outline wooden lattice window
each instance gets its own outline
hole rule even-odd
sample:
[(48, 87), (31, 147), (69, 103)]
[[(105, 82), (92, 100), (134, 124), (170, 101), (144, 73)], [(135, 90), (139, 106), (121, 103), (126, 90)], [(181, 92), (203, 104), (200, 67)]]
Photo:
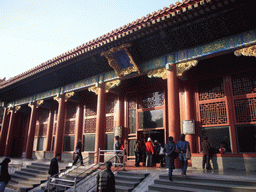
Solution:
[(199, 99), (200, 101), (205, 100), (216, 99), (220, 98), (224, 98), (225, 94), (224, 92), (224, 88), (223, 79), (222, 78), (218, 78), (216, 79), (205, 80), (200, 82), (199, 81), (198, 87), (199, 95)]
[(47, 134), (47, 124), (40, 124), (39, 129), (39, 136), (46, 136)]
[(107, 100), (106, 107), (106, 113), (114, 113), (115, 99), (116, 98), (111, 98)]
[(239, 74), (232, 75), (232, 80), (233, 94), (236, 95), (248, 94), (252, 93), (256, 93), (256, 71), (250, 71), (252, 72), (248, 72)]
[(66, 124), (65, 130), (65, 134), (75, 134), (75, 121), (67, 121)]
[(114, 123), (114, 117), (112, 116), (108, 116), (110, 117), (106, 117), (106, 132), (113, 132), (114, 130), (113, 131)]
[(150, 108), (158, 106), (163, 106), (164, 104), (164, 92), (162, 91), (158, 91), (156, 92), (144, 92), (142, 95), (142, 107), (145, 108)]
[(77, 111), (78, 107), (77, 108), (78, 104), (77, 103), (69, 102), (71, 103), (67, 103), (67, 117), (65, 118), (69, 119), (76, 118)]
[(256, 122), (256, 97), (252, 98), (250, 98), (235, 100), (234, 102), (235, 106), (236, 118), (237, 123), (255, 122)]
[(91, 118), (93, 119), (85, 119), (85, 122), (84, 133), (95, 133), (96, 131), (96, 118)]
[(219, 102), (211, 103), (200, 104), (200, 108), (201, 124), (204, 125), (222, 124), (226, 124), (227, 122), (227, 115), (226, 108), (226, 104), (223, 100), (223, 102)]
[(97, 115), (97, 98), (96, 96), (92, 96), (89, 98), (87, 98), (85, 108), (85, 116), (92, 116)]

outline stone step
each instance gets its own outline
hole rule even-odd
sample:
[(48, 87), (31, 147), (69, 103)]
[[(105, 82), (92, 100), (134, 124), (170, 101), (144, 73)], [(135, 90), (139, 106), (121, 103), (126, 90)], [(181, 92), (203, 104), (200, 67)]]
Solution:
[(26, 192), (33, 188), (34, 186), (33, 185), (25, 184), (18, 184), (11, 181), (8, 183), (8, 187), (12, 189), (18, 190), (20, 192)]
[(49, 177), (45, 177), (45, 179), (40, 178), (31, 176), (26, 176), (16, 173), (15, 173), (11, 175), (11, 178), (14, 179), (21, 179), (27, 181), (42, 182), (46, 181), (48, 178)]
[(124, 186), (131, 187), (135, 188), (140, 182), (136, 182), (127, 180), (126, 181), (124, 180), (120, 180), (116, 178), (115, 181), (116, 185), (120, 186)]
[(116, 188), (116, 192), (131, 192), (134, 188), (133, 187), (121, 186), (117, 185), (115, 186)]
[(29, 180), (21, 178), (13, 178), (11, 179), (12, 183), (18, 184), (31, 185), (34, 187), (39, 186), (37, 185), (41, 184), (41, 181)]
[(20, 171), (16, 171), (14, 172), (25, 176), (30, 176), (44, 179), (48, 177), (50, 175), (45, 175), (33, 173), (30, 172), (25, 170), (26, 171), (24, 171), (18, 170)]
[(154, 184), (149, 186), (148, 188), (149, 190), (162, 191), (170, 190), (183, 191), (195, 191), (202, 190), (219, 191), (232, 192), (237, 191), (249, 192), (256, 191), (255, 182), (241, 182), (243, 181), (238, 182), (230, 180), (220, 179), (212, 179), (214, 178), (209, 179), (200, 177), (185, 177), (187, 178), (177, 176), (173, 176), (173, 181), (169, 181), (168, 176), (166, 175), (160, 175), (159, 179), (154, 180)]
[(36, 167), (30, 168), (26, 167), (28, 168), (21, 168), (22, 171), (27, 171), (38, 174), (48, 174), (48, 170), (46, 170), (36, 169)]
[[(182, 181), (191, 181), (191, 182), (200, 180), (201, 183), (210, 183), (208, 182), (222, 184), (231, 185), (236, 184), (234, 185), (249, 186), (256, 186), (256, 181), (252, 181), (234, 180), (230, 180), (223, 178), (211, 178), (205, 177), (189, 176), (185, 177), (179, 176), (175, 176), (174, 175), (173, 180)], [(168, 175), (166, 174), (162, 175), (159, 175), (159, 179), (164, 179), (168, 180)]]

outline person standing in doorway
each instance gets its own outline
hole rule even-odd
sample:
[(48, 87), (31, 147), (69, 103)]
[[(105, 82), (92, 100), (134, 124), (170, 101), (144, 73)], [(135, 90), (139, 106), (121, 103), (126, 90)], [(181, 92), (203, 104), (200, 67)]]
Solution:
[(149, 137), (147, 142), (145, 143), (146, 151), (146, 167), (152, 167), (152, 157), (154, 153), (154, 150), (151, 138)]
[(82, 148), (83, 146), (81, 142), (81, 138), (79, 138), (79, 142), (78, 140), (75, 151), (76, 155), (76, 157), (73, 163), (73, 165), (77, 165), (76, 164), (78, 160), (79, 159), (80, 159), (81, 165), (82, 167), (83, 165), (83, 161), (82, 152)]
[(174, 162), (174, 157), (173, 157), (175, 149), (175, 142), (173, 141), (173, 137), (169, 137), (168, 140), (169, 141), (165, 144), (164, 149), (166, 165), (166, 168), (168, 168), (168, 176), (170, 181), (173, 181), (172, 176), (173, 169), (175, 169)]
[(54, 176), (59, 173), (59, 169), (58, 162), (60, 160), (61, 154), (59, 153), (57, 153), (55, 157), (55, 158), (52, 159), (50, 163), (50, 167), (49, 170), (48, 174), (49, 173), (51, 177)]
[(142, 153), (142, 149), (141, 140), (137, 140), (135, 146), (134, 144), (135, 159), (135, 166), (138, 167), (140, 166), (140, 164)]
[(8, 171), (8, 165), (11, 161), (10, 158), (5, 158), (0, 165), (0, 192), (4, 192), (6, 186), (11, 179), (11, 178)]
[(106, 170), (99, 172), (97, 176), (96, 175), (97, 187), (97, 192), (115, 192), (115, 177), (112, 171), (111, 170), (112, 163), (109, 161), (105, 162)]
[(206, 163), (206, 168), (207, 170), (211, 170), (212, 169), (210, 163), (211, 153), (210, 155), (211, 146), (208, 140), (208, 138), (206, 135), (204, 138), (204, 142), (203, 140), (202, 145), (203, 157), (202, 168), (205, 169), (205, 165)]
[(182, 174), (182, 176), (186, 176), (186, 172), (188, 164), (188, 159), (186, 157), (186, 151), (189, 150), (190, 152), (190, 145), (188, 141), (185, 141), (185, 134), (181, 134), (180, 141), (177, 142), (176, 147), (177, 150), (179, 154), (179, 158), (181, 162)]

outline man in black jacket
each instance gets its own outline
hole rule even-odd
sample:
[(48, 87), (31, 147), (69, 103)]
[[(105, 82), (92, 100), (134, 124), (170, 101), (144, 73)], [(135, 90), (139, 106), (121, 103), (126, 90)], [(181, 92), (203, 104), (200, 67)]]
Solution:
[(83, 161), (82, 152), (82, 148), (83, 146), (81, 142), (81, 138), (80, 138), (76, 146), (76, 151), (75, 149), (76, 156), (75, 161), (74, 159), (73, 165), (77, 165), (76, 164), (79, 158), (82, 166), (83, 166)]
[(105, 162), (106, 170), (99, 172), (97, 176), (97, 192), (115, 192), (115, 177), (112, 171), (111, 170), (112, 163), (109, 161)]
[(55, 158), (52, 159), (50, 165), (49, 172), (47, 172), (51, 175), (49, 176), (53, 176), (59, 173), (58, 159), (59, 160), (61, 156), (61, 154), (59, 153), (57, 153)]
[(8, 171), (8, 165), (11, 160), (9, 159), (11, 158), (5, 158), (0, 165), (0, 192), (3, 192), (5, 189), (6, 184), (11, 180), (11, 178)]

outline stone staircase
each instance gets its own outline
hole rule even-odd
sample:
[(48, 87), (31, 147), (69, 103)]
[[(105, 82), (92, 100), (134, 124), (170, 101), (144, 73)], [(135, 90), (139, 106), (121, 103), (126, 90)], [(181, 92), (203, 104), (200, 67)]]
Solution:
[(148, 191), (146, 192), (174, 191), (181, 192), (214, 192), (218, 191), (227, 192), (256, 192), (256, 181), (249, 181), (235, 180), (224, 178), (218, 177), (220, 178), (209, 178), (197, 176), (187, 176), (186, 178), (181, 176), (173, 176), (173, 181), (169, 181), (168, 176), (169, 175), (159, 175), (159, 179), (154, 180), (154, 184), (148, 186)]
[(148, 173), (142, 174), (144, 173), (135, 173), (120, 171), (122, 172), (117, 172), (116, 176), (115, 174), (116, 191), (117, 192), (130, 192), (141, 182), (149, 175)]
[[(39, 185), (43, 182), (47, 181), (47, 180), (49, 176), (48, 172), (49, 168), (49, 162), (45, 163), (36, 163), (34, 162), (19, 170), (15, 171), (15, 173), (11, 174), (11, 180), (8, 184), (8, 188), (14, 189), (19, 191), (22, 192), (26, 192), (31, 189)], [(59, 170), (65, 169), (65, 166), (60, 166), (59, 164)]]

